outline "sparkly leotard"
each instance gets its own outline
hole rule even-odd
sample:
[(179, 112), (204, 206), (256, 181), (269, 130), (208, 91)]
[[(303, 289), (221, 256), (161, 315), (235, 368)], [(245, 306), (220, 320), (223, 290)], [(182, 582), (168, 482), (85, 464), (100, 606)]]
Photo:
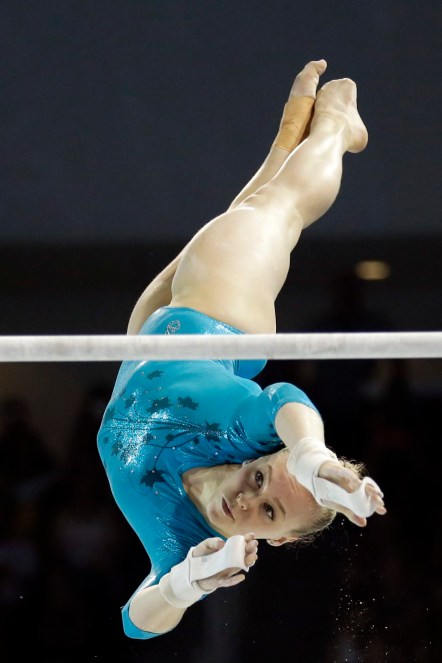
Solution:
[[(98, 448), (116, 502), (145, 547), (151, 562), (151, 571), (140, 587), (153, 585), (176, 564), (184, 559), (190, 547), (211, 536), (221, 536), (205, 520), (186, 494), (181, 477), (190, 468), (243, 462), (278, 450), (283, 445), (274, 428), (275, 413), (287, 402), (299, 402), (316, 409), (303, 391), (288, 383), (279, 383), (263, 389), (253, 379), (264, 367), (265, 361), (234, 361), (190, 360), (184, 361), (130, 361), (122, 364), (98, 434)], [(155, 312), (143, 326), (141, 334), (238, 334), (242, 332), (192, 309), (165, 307)], [(138, 629), (129, 618), (130, 598), (122, 610), (124, 632), (131, 638), (147, 639), (158, 635)]]

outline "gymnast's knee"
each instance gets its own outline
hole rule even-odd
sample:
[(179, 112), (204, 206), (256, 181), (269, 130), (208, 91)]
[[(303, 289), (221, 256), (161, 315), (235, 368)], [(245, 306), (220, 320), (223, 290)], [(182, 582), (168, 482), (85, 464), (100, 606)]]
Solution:
[(247, 207), (252, 206), (256, 207), (269, 206), (279, 206), (286, 196), (283, 186), (278, 182), (271, 181), (263, 185), (244, 199), (239, 205), (238, 207), (245, 206)]
[(271, 215), (273, 218), (292, 219), (297, 217), (296, 208), (296, 195), (294, 191), (287, 187), (286, 183), (280, 181), (271, 181), (261, 187), (255, 192), (243, 200), (236, 209), (242, 209), (253, 208), (255, 212), (259, 214), (261, 212), (267, 216)]

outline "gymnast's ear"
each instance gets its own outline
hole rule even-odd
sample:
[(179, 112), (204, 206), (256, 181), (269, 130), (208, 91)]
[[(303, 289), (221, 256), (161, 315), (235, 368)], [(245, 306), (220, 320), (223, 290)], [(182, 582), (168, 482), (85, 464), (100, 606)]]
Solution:
[(293, 536), (283, 536), (276, 539), (268, 539), (266, 540), (269, 545), (276, 547), (289, 543), (293, 543), (294, 541), (298, 540), (299, 537)]

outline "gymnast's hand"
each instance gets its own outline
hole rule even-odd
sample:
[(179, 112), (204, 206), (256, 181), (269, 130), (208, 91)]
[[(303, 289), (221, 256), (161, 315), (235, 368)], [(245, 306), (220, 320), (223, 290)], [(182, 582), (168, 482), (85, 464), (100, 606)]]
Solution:
[[(198, 581), (199, 586), (205, 591), (211, 591), (223, 587), (230, 587), (238, 584), (245, 579), (245, 575), (240, 568), (228, 568), (212, 576)], [(206, 539), (196, 546), (193, 551), (193, 556), (197, 557), (210, 554), (222, 549), (226, 543), (221, 539), (215, 537)], [(257, 552), (258, 542), (255, 538), (253, 533), (248, 533), (244, 535), (245, 543), (245, 556), (244, 561), (247, 566), (252, 566), (258, 558)]]
[[(326, 461), (320, 467), (318, 475), (321, 478), (332, 482), (339, 486), (349, 493), (352, 493), (360, 487), (362, 482), (355, 472), (347, 468), (335, 461)], [(366, 484), (365, 491), (373, 505), (375, 514), (385, 515), (386, 511), (381, 490), (376, 485)], [(346, 516), (352, 523), (361, 527), (365, 527), (367, 523), (367, 518), (356, 514), (346, 507), (330, 501), (327, 505)]]

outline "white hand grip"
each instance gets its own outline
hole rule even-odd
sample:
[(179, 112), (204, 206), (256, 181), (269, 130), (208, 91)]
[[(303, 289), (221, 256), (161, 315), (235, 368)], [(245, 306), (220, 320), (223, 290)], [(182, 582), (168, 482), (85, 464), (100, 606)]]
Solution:
[(245, 563), (245, 549), (246, 545), (244, 537), (240, 535), (235, 535), (227, 540), (223, 548), (213, 553), (197, 557), (193, 556), (194, 546), (190, 549), (185, 559), (180, 563), (172, 567), (171, 571), (160, 579), (159, 588), (162, 595), (168, 603), (178, 608), (187, 608), (198, 600), (204, 595), (212, 592), (203, 589), (198, 585), (198, 580), (206, 579), (224, 570), (231, 568), (240, 568), (247, 572), (249, 568)]
[(222, 549), (213, 553), (199, 557), (192, 557), (190, 565), (190, 582), (193, 582), (210, 577), (221, 571), (230, 568), (240, 568), (247, 572), (249, 568), (245, 563), (245, 538), (240, 535), (236, 535), (229, 538)]
[(349, 508), (352, 512), (359, 516), (368, 517), (372, 515), (376, 509), (373, 501), (367, 493), (365, 489), (366, 485), (371, 485), (380, 490), (377, 484), (369, 477), (365, 477), (357, 490), (351, 493), (348, 492), (339, 486), (328, 480), (317, 477), (313, 477), (314, 493), (316, 500), (324, 505), (324, 501), (332, 502), (341, 506)]

